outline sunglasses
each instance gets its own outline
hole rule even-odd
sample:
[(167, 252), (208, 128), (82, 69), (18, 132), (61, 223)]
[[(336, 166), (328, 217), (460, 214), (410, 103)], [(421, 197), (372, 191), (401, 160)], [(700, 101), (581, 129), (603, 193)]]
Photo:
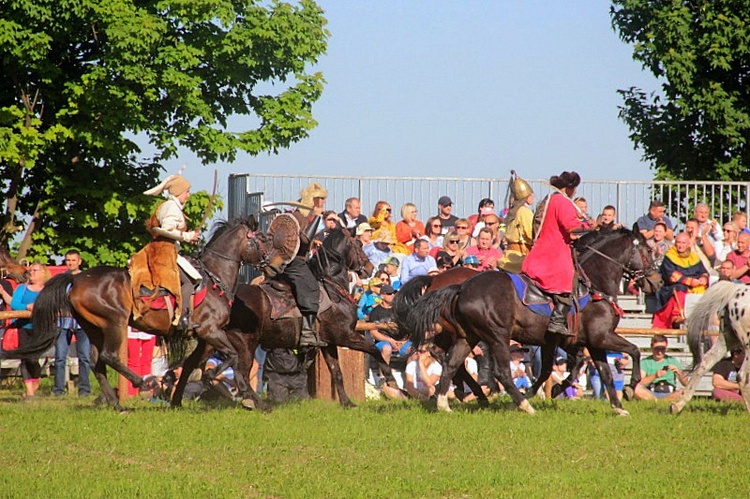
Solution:
[(392, 209), (390, 208), (386, 208), (385, 211), (388, 212), (392, 212)]
[(335, 222), (338, 220), (335, 218), (328, 218), (326, 219), (324, 220), (326, 221), (331, 222)]
[(380, 294), (382, 295), (395, 295), (395, 292), (384, 292), (382, 293)]
[(450, 240), (449, 239), (448, 244), (458, 244), (459, 241), (457, 240)]
[(723, 229), (723, 232), (736, 232), (732, 229)]
[(434, 228), (442, 228), (442, 225), (431, 224), (433, 225), (430, 225)]
[(456, 229), (468, 229), (468, 226), (456, 226)]
[(484, 225), (491, 226), (497, 225), (500, 223), (498, 222), (488, 222)]
[(667, 349), (667, 347), (663, 346), (660, 346), (656, 347), (652, 347), (652, 350), (655, 352), (665, 352)]

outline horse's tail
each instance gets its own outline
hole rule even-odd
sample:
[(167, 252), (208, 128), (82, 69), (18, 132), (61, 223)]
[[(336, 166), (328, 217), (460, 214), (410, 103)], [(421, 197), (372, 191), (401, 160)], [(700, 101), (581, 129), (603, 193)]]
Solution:
[(395, 296), (393, 306), (399, 333), (402, 338), (410, 335), (411, 331), (408, 319), (409, 313), (425, 292), (425, 289), (432, 283), (432, 276), (426, 275), (421, 276), (416, 276), (401, 286)]
[(442, 313), (445, 307), (451, 305), (454, 299), (458, 294), (461, 285), (455, 284), (432, 291), (424, 295), (412, 308), (409, 313), (407, 322), (411, 340), (415, 348), (424, 342), (426, 332), (434, 330), (440, 319)]
[(68, 296), (68, 289), (74, 278), (73, 274), (63, 273), (50, 279), (34, 301), (31, 320), (34, 332), (31, 336), (31, 341), (14, 350), (6, 351), (0, 351), (0, 358), (38, 358), (48, 350), (54, 343), (58, 328), (58, 318), (72, 315), (72, 308)]
[(707, 329), (709, 322), (720, 310), (724, 308), (735, 294), (737, 290), (737, 285), (731, 282), (722, 281), (711, 286), (701, 298), (691, 312), (690, 316), (687, 320), (687, 339), (689, 347), (693, 356), (693, 366), (697, 367), (701, 361), (702, 356), (701, 343), (703, 332)]

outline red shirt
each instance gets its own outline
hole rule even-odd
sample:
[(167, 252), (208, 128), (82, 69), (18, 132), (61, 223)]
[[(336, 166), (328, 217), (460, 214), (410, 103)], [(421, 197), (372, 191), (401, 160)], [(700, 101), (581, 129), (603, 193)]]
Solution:
[[(734, 263), (736, 269), (740, 268), (748, 263), (748, 257), (742, 256), (736, 249), (727, 255), (726, 260), (731, 261)], [(750, 283), (750, 273), (745, 272), (738, 280), (744, 284)]]
[(550, 195), (547, 205), (546, 214), (539, 231), (539, 235), (534, 243), (530, 252), (523, 261), (522, 271), (538, 284), (545, 291), (556, 294), (572, 292), (572, 284), (574, 269), (570, 245), (571, 241), (570, 230), (577, 228), (584, 228), (588, 225), (579, 219), (575, 205), (564, 193), (554, 192)]

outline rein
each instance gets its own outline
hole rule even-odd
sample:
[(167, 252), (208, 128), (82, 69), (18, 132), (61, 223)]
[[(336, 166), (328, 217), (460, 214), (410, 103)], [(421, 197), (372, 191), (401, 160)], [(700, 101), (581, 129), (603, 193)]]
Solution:
[(237, 258), (233, 258), (229, 256), (223, 254), (210, 248), (205, 248), (202, 253), (210, 253), (215, 255), (223, 259), (230, 261), (230, 262), (243, 264), (242, 260)]

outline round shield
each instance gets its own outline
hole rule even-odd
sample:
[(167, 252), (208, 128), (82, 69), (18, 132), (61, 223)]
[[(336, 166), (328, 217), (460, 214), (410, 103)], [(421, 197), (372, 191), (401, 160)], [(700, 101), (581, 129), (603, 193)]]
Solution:
[(296, 255), (300, 246), (300, 227), (298, 222), (293, 215), (286, 213), (282, 213), (275, 217), (270, 224), (267, 232), (268, 238), (275, 253), (283, 259), (284, 263), (289, 263)]

